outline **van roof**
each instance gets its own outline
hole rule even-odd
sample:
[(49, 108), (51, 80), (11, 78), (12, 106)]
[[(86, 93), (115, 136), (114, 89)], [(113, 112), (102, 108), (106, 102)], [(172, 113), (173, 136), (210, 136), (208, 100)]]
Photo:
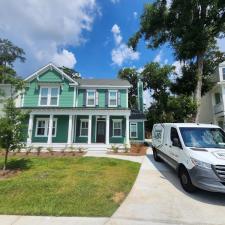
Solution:
[(178, 127), (199, 127), (214, 128), (218, 128), (218, 126), (216, 125), (210, 124), (194, 123), (161, 123), (157, 124), (154, 125), (166, 125)]

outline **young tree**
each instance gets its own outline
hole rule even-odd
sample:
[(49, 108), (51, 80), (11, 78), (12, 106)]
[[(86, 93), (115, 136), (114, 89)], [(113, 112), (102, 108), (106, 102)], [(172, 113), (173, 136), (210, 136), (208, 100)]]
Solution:
[(193, 62), (196, 66), (195, 75), (197, 79), (197, 84), (194, 93), (194, 97), (197, 104), (196, 123), (199, 119), (199, 115), (203, 77), (203, 64), (205, 55), (212, 44), (215, 44), (217, 38), (223, 37), (225, 30), (225, 0), (172, 0), (169, 8), (166, 0), (158, 0), (152, 4), (146, 4), (141, 19), (139, 31), (130, 39), (129, 44), (131, 46), (135, 49), (139, 40), (143, 37), (147, 42), (148, 48), (156, 48), (168, 42), (173, 48), (177, 60), (183, 61), (188, 63)]
[(17, 60), (24, 62), (25, 58), (23, 49), (16, 46), (9, 41), (4, 39), (0, 39), (0, 82), (9, 84), (11, 85), (10, 92), (10, 96), (5, 98), (4, 111), (4, 115), (0, 119), (0, 147), (5, 148), (5, 158), (3, 170), (7, 169), (6, 168), (8, 156), (9, 151), (21, 148), (22, 144), (21, 144), (23, 133), (23, 121), (25, 114), (21, 112), (21, 110), (15, 107), (15, 102), (14, 104), (15, 97), (15, 93), (23, 88), (24, 84), (22, 80), (18, 76), (16, 72), (13, 68), (13, 63)]
[(7, 98), (4, 108), (4, 116), (0, 118), (0, 128), (1, 126), (0, 133), (0, 146), (5, 149), (5, 158), (4, 163), (3, 170), (6, 170), (7, 166), (8, 155), (9, 151), (12, 151), (20, 149), (23, 147), (22, 141), (24, 140), (24, 134), (23, 132), (24, 126), (23, 122), (26, 116), (21, 110), (15, 107), (14, 99), (13, 98), (9, 98), (8, 100)]

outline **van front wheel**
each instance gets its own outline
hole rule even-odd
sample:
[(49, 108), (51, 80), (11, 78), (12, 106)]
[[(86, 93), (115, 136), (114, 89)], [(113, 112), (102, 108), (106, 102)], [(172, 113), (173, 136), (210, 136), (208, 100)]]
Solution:
[(157, 151), (154, 147), (153, 150), (153, 156), (155, 161), (160, 162), (161, 160), (161, 159), (158, 155)]
[(183, 188), (186, 192), (193, 193), (195, 190), (196, 192), (196, 187), (192, 184), (191, 179), (188, 172), (185, 168), (181, 168), (179, 174), (180, 181)]

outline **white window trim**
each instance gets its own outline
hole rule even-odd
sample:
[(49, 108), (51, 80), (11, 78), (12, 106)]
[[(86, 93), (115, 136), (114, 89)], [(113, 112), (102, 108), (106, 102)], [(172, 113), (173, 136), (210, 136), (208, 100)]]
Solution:
[[(59, 98), (60, 88), (57, 86), (42, 86), (40, 87), (39, 96), (39, 106), (45, 106), (43, 107), (54, 106), (59, 106)], [(58, 90), (57, 100), (57, 104), (55, 105), (50, 105), (51, 97), (51, 89), (53, 88), (57, 88)], [(47, 101), (47, 105), (41, 105), (41, 91), (43, 88), (47, 88), (48, 90)]]
[(88, 137), (88, 135), (81, 135), (82, 123), (83, 122), (87, 122), (88, 124), (88, 128), (86, 129), (89, 129), (89, 120), (87, 119), (81, 119), (80, 122), (80, 133), (79, 137)]
[[(118, 105), (118, 90), (109, 90), (108, 93), (108, 106), (111, 107), (117, 107)], [(111, 92), (115, 92), (116, 94), (116, 105), (111, 105), (110, 102), (110, 94)]]
[[(122, 137), (122, 119), (113, 119), (113, 124), (112, 137)], [(117, 136), (119, 135), (114, 135), (114, 126), (114, 122), (120, 122), (120, 127), (121, 125), (120, 129), (121, 131), (121, 135)], [(119, 129), (120, 128), (115, 128), (115, 129)]]
[[(95, 107), (96, 103), (96, 91), (94, 90), (87, 90), (86, 94), (87, 92), (86, 99), (86, 106), (91, 107)], [(93, 105), (89, 105), (88, 102), (88, 92), (94, 92), (94, 98), (93, 96), (94, 100), (94, 104)]]
[[(138, 137), (137, 133), (138, 135), (138, 129), (137, 122), (131, 122), (130, 125), (130, 138), (137, 138)], [(136, 126), (136, 136), (132, 136), (131, 134), (132, 134), (131, 130), (131, 126), (134, 125)]]
[[(36, 137), (48, 137), (48, 130), (49, 122), (49, 118), (37, 118), (36, 121), (35, 136)], [(38, 122), (40, 121), (45, 121), (45, 134), (43, 135), (39, 135), (37, 134), (38, 126)], [(56, 134), (52, 135), (52, 137), (56, 137), (57, 131), (57, 118), (54, 118), (53, 120), (55, 123), (55, 133)]]

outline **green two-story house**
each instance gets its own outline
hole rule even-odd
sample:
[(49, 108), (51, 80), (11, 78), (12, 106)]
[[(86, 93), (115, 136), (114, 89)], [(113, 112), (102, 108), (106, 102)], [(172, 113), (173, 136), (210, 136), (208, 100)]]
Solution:
[(38, 146), (59, 148), (72, 146), (82, 146), (91, 149), (106, 148), (113, 144), (126, 144), (129, 146), (131, 141), (138, 142), (143, 142), (145, 133), (144, 122), (145, 118), (143, 112), (143, 84), (140, 82), (138, 90), (139, 94), (139, 110), (131, 111), (128, 106), (128, 89), (132, 87), (129, 82), (125, 80), (115, 79), (73, 79), (53, 64), (51, 62), (25, 79), (26, 87), (21, 95), (20, 106), (23, 109), (28, 109), (29, 113), (27, 146)]

